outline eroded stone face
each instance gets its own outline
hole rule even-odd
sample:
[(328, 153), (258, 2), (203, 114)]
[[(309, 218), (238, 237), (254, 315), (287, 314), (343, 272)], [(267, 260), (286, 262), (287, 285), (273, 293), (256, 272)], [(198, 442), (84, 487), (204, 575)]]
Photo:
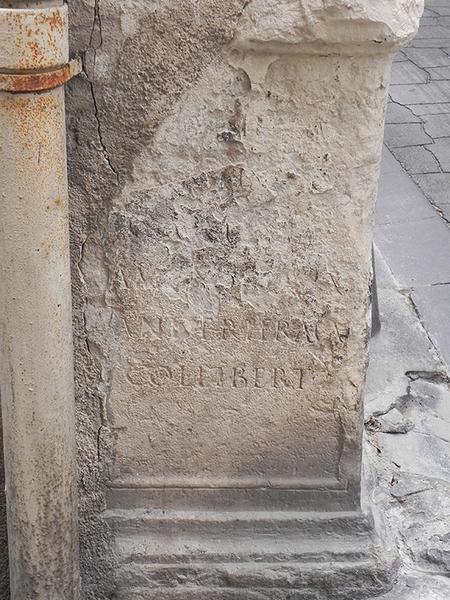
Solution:
[[(360, 475), (361, 399), (365, 371), (372, 214), (375, 194), (391, 48), (411, 35), (418, 21), (420, 1), (339, 2), (172, 0), (93, 3), (81, 0), (71, 3), (73, 48), (83, 54), (87, 78), (73, 82), (69, 97), (69, 144), (72, 190), (77, 361), (80, 420), (81, 508), (85, 574), (93, 570), (94, 598), (100, 598), (90, 556), (106, 556), (107, 536), (92, 517), (104, 507), (103, 473), (111, 486), (200, 488), (205, 486), (245, 489), (262, 490), (263, 507), (277, 506), (286, 490), (319, 489), (312, 507), (329, 509), (358, 504)], [(300, 493), (295, 508), (309, 508)], [(192, 508), (200, 496), (183, 497)]]
[[(370, 222), (374, 199), (386, 82), (384, 59), (370, 59), (370, 77), (364, 60), (309, 56), (259, 56), (231, 50), (225, 61), (208, 66), (194, 88), (185, 93), (175, 113), (158, 128), (152, 144), (144, 148), (134, 163), (133, 179), (113, 202), (106, 232), (115, 263), (108, 276), (107, 307), (93, 300), (87, 314), (87, 325), (97, 345), (105, 345), (105, 322), (114, 322), (116, 338), (108, 402), (109, 423), (114, 435), (113, 479), (145, 486), (259, 486), (263, 483), (286, 488), (325, 486), (359, 487), (359, 415), (365, 363), (366, 313), (369, 283)], [(84, 261), (89, 262), (89, 248), (85, 248)]]

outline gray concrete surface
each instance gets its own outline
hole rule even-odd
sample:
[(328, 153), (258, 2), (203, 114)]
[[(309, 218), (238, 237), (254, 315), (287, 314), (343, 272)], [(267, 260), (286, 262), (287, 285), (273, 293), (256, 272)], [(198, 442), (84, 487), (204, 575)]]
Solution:
[(382, 600), (447, 600), (450, 596), (450, 396), (449, 388), (450, 334), (450, 0), (426, 0), (426, 9), (418, 35), (411, 45), (398, 54), (394, 66), (386, 121), (385, 142), (376, 215), (375, 255), (382, 330), (372, 341), (366, 393), (366, 446), (368, 461), (375, 473), (376, 482), (371, 500), (385, 515), (388, 529), (393, 536), (402, 563), (397, 586)]
[(402, 565), (397, 586), (381, 600), (447, 600), (450, 596), (450, 403), (449, 376), (450, 354), (450, 282), (449, 276), (450, 254), (450, 230), (427, 199), (387, 148), (383, 159), (375, 233), (375, 257), (382, 328), (380, 334), (372, 339), (366, 393), (366, 442), (367, 470), (372, 469), (376, 480), (371, 500), (385, 516), (387, 528), (397, 546)]
[(394, 155), (418, 185), (443, 219), (450, 223), (450, 2), (446, 0), (426, 0), (424, 14), (418, 34), (409, 46), (398, 53), (393, 66), (390, 96), (387, 113), (385, 142)]

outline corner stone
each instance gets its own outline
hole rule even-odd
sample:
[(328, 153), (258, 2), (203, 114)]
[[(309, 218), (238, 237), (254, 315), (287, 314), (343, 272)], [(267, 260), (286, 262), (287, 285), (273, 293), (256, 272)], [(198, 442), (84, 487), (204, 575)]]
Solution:
[[(417, 28), (422, 2), (394, 0), (320, 3), (314, 1), (264, 0), (245, 4), (232, 35), (208, 61), (198, 67), (198, 73), (134, 159), (131, 176), (112, 201), (103, 246), (90, 240), (84, 247), (84, 279), (92, 291), (85, 316), (90, 346), (102, 367), (111, 441), (111, 474), (104, 517), (115, 535), (117, 598), (206, 599), (346, 599), (367, 597), (389, 587), (396, 559), (387, 551), (381, 522), (361, 509), (362, 409), (370, 315), (371, 225), (376, 193), (390, 65), (394, 48), (410, 39)], [(109, 247), (110, 272), (98, 277), (99, 254)]]

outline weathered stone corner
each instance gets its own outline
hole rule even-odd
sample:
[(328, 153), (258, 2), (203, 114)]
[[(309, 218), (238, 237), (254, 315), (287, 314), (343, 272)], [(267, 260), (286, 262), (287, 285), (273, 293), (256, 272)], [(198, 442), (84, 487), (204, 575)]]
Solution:
[(415, 35), (423, 9), (423, 0), (334, 0), (251, 0), (244, 10), (238, 25), (234, 42), (237, 47), (277, 52), (306, 53), (332, 52), (337, 53), (377, 53), (382, 49), (392, 49), (407, 42)]
[[(22, 147), (7, 105), (24, 103), (20, 94), (1, 102), (1, 182), (18, 207), (15, 213), (3, 204), (1, 224), (29, 242), (28, 255), (16, 253), (17, 240), (7, 234), (0, 238), (6, 280), (15, 281), (12, 298), (0, 290), (9, 330), (1, 345), (10, 353), (10, 339), (18, 342), (14, 373), (20, 373), (32, 347), (36, 356), (32, 371), (11, 394), (11, 373), (2, 374), (2, 400), (6, 442), (8, 466), (16, 465), (15, 494), (22, 494), (34, 516), (37, 496), (44, 498), (45, 518), (29, 519), (11, 491), (10, 523), (28, 523), (21, 531), (23, 546), (12, 552), (17, 600), (36, 591), (60, 588), (55, 597), (76, 598), (78, 573), (74, 438), (78, 441), (81, 549), (84, 596), (97, 599), (226, 600), (351, 600), (379, 593), (391, 584), (395, 562), (381, 529), (361, 507), (362, 413), (370, 317), (372, 227), (392, 50), (413, 36), (423, 4), (417, 0), (174, 0), (124, 2), (83, 0), (70, 3), (74, 49), (84, 60), (85, 74), (68, 89), (69, 134), (78, 428), (75, 434), (68, 403), (73, 392), (68, 239), (63, 130), (57, 128), (44, 153), (40, 130), (28, 113), (27, 138)], [(63, 124), (63, 89), (48, 92), (54, 105), (47, 122)], [(26, 551), (38, 564), (25, 588), (20, 588)], [(33, 179), (16, 170), (25, 159), (41, 175)], [(52, 564), (63, 565), (65, 583)], [(14, 268), (18, 256), (28, 269)], [(46, 97), (38, 95), (32, 102), (40, 106)], [(58, 277), (48, 269), (59, 264)], [(21, 314), (17, 298), (26, 304)]]

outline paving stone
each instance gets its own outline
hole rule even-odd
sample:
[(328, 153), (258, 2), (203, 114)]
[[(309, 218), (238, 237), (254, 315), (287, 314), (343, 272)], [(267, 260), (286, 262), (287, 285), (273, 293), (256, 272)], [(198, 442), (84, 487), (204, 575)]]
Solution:
[[(376, 239), (373, 246), (374, 254), (374, 267), (376, 275), (376, 282), (378, 294), (382, 290), (398, 290), (398, 285), (390, 270), (388, 265), (381, 255), (376, 245)], [(376, 393), (377, 388), (375, 385), (374, 390)]]
[[(425, 322), (427, 331), (442, 357), (446, 363), (450, 364), (450, 281), (449, 279), (446, 285), (437, 285), (415, 289), (412, 293), (412, 299), (423, 322)], [(450, 254), (446, 258), (450, 263)]]
[(418, 39), (414, 38), (409, 46), (410, 48), (421, 49), (440, 49), (444, 51), (444, 53), (449, 54), (445, 52), (445, 47), (448, 46), (449, 38), (445, 37), (446, 38), (428, 38)]
[[(433, 352), (433, 347), (418, 319), (408, 298), (395, 289), (379, 287), (379, 299), (381, 326), (381, 334), (373, 338), (370, 343), (370, 354), (369, 369), (367, 375), (365, 408), (367, 416), (384, 408), (388, 409), (396, 398), (404, 394), (409, 382), (405, 373), (409, 371), (427, 371), (431, 372), (442, 370), (442, 365), (438, 358)], [(378, 398), (380, 394), (389, 396), (385, 406), (380, 406), (379, 399), (374, 406), (373, 398)], [(380, 264), (377, 259), (376, 266), (378, 283)]]
[(415, 105), (408, 108), (417, 116), (436, 114), (450, 113), (450, 102), (445, 103), (432, 103)]
[[(450, 60), (447, 54), (439, 48), (420, 48), (408, 47), (403, 50), (404, 54), (418, 66), (422, 68), (431, 67), (446, 66), (450, 65)], [(447, 38), (447, 42), (450, 36), (450, 34)]]
[(410, 173), (418, 174), (431, 173), (436, 173), (440, 172), (439, 164), (434, 155), (427, 150), (424, 146), (415, 146), (392, 149), (393, 153), (402, 166)]
[(392, 67), (391, 80), (391, 85), (400, 84), (425, 83), (429, 80), (429, 76), (427, 72), (416, 66), (413, 62), (409, 61), (393, 63)]
[(421, 119), (412, 112), (411, 109), (406, 106), (401, 105), (394, 102), (389, 102), (387, 106), (386, 117), (386, 123), (388, 124), (421, 122)]
[(380, 167), (380, 183), (384, 181), (386, 175), (396, 174), (400, 173), (402, 176), (406, 177), (406, 175), (400, 167), (397, 161), (391, 152), (386, 145), (383, 145), (382, 153), (382, 157)]
[(402, 51), (398, 51), (394, 57), (393, 61), (394, 63), (399, 62), (401, 62), (409, 60), (406, 56)]
[(435, 13), (431, 13), (427, 14), (424, 10), (424, 14), (421, 20), (421, 27), (426, 26), (440, 25), (444, 27), (446, 26), (445, 21), (443, 24), (441, 21), (442, 18), (447, 18), (445, 17), (441, 17)]
[(430, 6), (428, 7), (431, 8), (434, 13), (437, 14), (441, 16), (450, 16), (450, 6), (448, 3), (438, 6), (434, 6), (429, 4), (429, 2), (426, 4)]
[(421, 123), (407, 123), (403, 124), (386, 124), (385, 129), (385, 142), (389, 148), (395, 148), (409, 146), (414, 146), (426, 144), (429, 144), (433, 141), (431, 137), (426, 134)]
[(436, 213), (434, 217), (395, 224), (377, 226), (376, 231), (377, 246), (389, 265), (399, 284), (406, 288), (430, 285), (446, 280), (450, 281), (450, 236), (448, 227)]
[(422, 115), (423, 126), (426, 133), (433, 138), (441, 138), (450, 136), (450, 114), (438, 114), (434, 115)]
[(425, 23), (425, 24), (421, 26), (416, 36), (417, 39), (432, 38), (437, 39), (435, 38), (440, 38), (444, 39), (450, 37), (450, 31), (445, 27), (441, 25), (429, 25)]
[(434, 18), (438, 17), (438, 13), (435, 12), (428, 7), (424, 9), (422, 20), (428, 18), (428, 17), (432, 17)]
[(432, 199), (437, 206), (448, 205), (450, 204), (450, 173), (437, 173), (433, 174), (426, 174), (414, 176), (414, 179), (420, 187), (423, 192), (427, 197)]
[(375, 217), (376, 225), (381, 227), (388, 224), (399, 224), (411, 221), (432, 218), (436, 218), (436, 212), (421, 190), (407, 174), (389, 150), (385, 146), (383, 153)]
[(446, 103), (450, 98), (450, 81), (434, 81), (426, 84), (396, 85), (390, 87), (390, 95), (392, 100), (401, 104), (413, 105), (417, 104)]
[(427, 72), (431, 80), (450, 80), (450, 66), (446, 66), (448, 67), (437, 67), (429, 68), (428, 67)]
[(450, 173), (450, 138), (442, 138), (436, 140), (435, 143), (429, 146), (429, 150), (435, 155), (440, 164), (443, 171)]

